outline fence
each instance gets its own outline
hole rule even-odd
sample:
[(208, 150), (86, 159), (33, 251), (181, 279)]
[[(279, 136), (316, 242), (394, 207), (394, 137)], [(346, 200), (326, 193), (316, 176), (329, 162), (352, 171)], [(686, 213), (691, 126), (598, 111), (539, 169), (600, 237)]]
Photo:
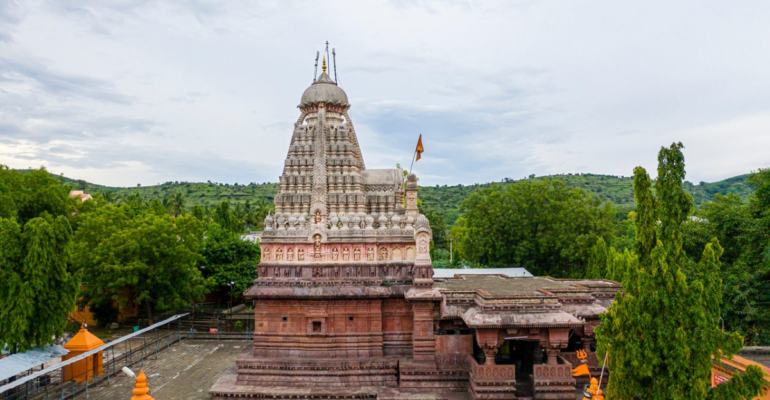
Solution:
[[(145, 360), (157, 359), (160, 352), (183, 340), (252, 340), (252, 334), (249, 330), (242, 332), (222, 332), (216, 328), (213, 332), (207, 327), (195, 327), (201, 325), (187, 313), (173, 316), (165, 320), (110, 342), (100, 347), (73, 358), (36, 372), (30, 371), (14, 380), (0, 386), (0, 399), (5, 400), (47, 399), (70, 399), (84, 393), (87, 399), (89, 390), (96, 385), (109, 384), (115, 375), (122, 373), (122, 368), (137, 365), (143, 369)], [(101, 370), (90, 362), (86, 370), (77, 374), (73, 374), (73, 364), (87, 359), (100, 352), (104, 355)], [(65, 371), (69, 365), (68, 373), (65, 378)]]

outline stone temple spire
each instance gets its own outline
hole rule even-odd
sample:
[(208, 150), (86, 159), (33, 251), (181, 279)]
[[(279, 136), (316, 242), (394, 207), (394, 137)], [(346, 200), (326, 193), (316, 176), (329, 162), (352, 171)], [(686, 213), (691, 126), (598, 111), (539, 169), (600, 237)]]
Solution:
[[(403, 169), (367, 169), (349, 112), (351, 106), (346, 93), (329, 75), (326, 57), (323, 58), (321, 75), (302, 93), (299, 106), (300, 116), (296, 121), (275, 201), (275, 215), (266, 217), (262, 243), (262, 262), (254, 295), (259, 296), (260, 285), (269, 286), (272, 278), (285, 279), (291, 277), (315, 280), (343, 279), (338, 269), (309, 269), (310, 265), (281, 269), (285, 263), (336, 263), (345, 262), (372, 263), (353, 272), (345, 272), (345, 279), (378, 280), (385, 273), (391, 279), (422, 285), (432, 284), (428, 249), (431, 233), (427, 220), (416, 207), (417, 186), (415, 176), (407, 184)], [(393, 264), (392, 270), (379, 268), (385, 264)], [(269, 268), (277, 262), (279, 269)]]

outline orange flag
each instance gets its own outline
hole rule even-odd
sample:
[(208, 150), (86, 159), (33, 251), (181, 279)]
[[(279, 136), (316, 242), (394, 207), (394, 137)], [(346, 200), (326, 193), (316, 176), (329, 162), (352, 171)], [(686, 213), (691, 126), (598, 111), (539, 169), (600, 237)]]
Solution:
[(583, 364), (581, 363), (580, 365), (573, 369), (572, 370), (572, 376), (575, 376), (590, 375), (589, 369), (587, 365), (588, 364)]
[(416, 156), (415, 161), (417, 161), (421, 159), (421, 154), (424, 150), (424, 149), (421, 138), (423, 136), (420, 134), (416, 148), (415, 153), (416, 151)]

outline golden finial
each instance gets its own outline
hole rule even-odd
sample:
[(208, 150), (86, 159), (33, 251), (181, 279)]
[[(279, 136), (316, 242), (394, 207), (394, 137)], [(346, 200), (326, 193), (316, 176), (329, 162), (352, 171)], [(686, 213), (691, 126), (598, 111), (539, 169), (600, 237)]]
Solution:
[(155, 400), (150, 396), (148, 394), (150, 390), (147, 384), (147, 379), (142, 369), (139, 374), (136, 378), (136, 382), (135, 387), (131, 392), (135, 395), (129, 400)]
[(326, 74), (327, 73), (326, 58), (324, 55), (323, 59), (322, 70), (322, 74)]

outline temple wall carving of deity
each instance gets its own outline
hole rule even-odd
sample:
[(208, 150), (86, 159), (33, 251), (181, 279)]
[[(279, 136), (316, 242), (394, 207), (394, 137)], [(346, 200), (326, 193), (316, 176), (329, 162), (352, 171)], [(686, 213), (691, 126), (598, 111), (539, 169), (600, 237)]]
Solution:
[(254, 345), (223, 373), (210, 391), (213, 400), (240, 398), (285, 399), (405, 399), (409, 398), (498, 399), (575, 399), (576, 388), (583, 383), (570, 376), (576, 350), (586, 350), (592, 373), (599, 374), (599, 366), (593, 351), (593, 330), (621, 285), (608, 281), (514, 278), (501, 274), (465, 275), (461, 270), (452, 278), (434, 280), (429, 251), (432, 234), (427, 218), (418, 211), (418, 178), (399, 169), (366, 169), (350, 113), (347, 95), (329, 75), (324, 58), (323, 72), (303, 94), (275, 201), (275, 214), (267, 216), (262, 237), (262, 259), (257, 268), (258, 278), (244, 296), (255, 301)]

